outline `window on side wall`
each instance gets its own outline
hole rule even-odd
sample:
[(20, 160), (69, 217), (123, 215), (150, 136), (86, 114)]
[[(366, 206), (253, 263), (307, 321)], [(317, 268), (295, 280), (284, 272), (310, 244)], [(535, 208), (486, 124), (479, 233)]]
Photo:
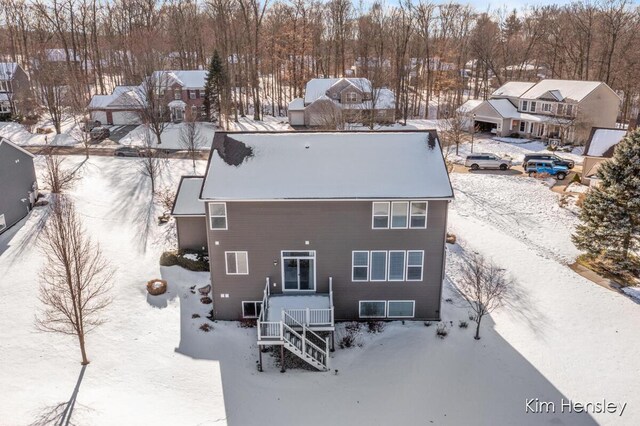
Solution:
[(521, 106), (522, 111), (527, 111), (528, 107), (528, 101), (522, 101)]
[(389, 228), (389, 218), (390, 202), (373, 202), (372, 211), (372, 229), (385, 229)]
[(226, 264), (226, 275), (249, 275), (248, 262), (248, 253), (245, 251), (233, 251), (231, 252), (225, 252)]
[(405, 275), (404, 276), (405, 268), (405, 251), (389, 251), (388, 260), (388, 281), (404, 281)]
[(255, 318), (259, 317), (261, 312), (262, 306), (262, 302), (258, 301), (243, 301), (242, 304), (243, 318)]
[(391, 228), (402, 229), (407, 228), (408, 222), (408, 212), (409, 202), (391, 202)]
[(369, 277), (369, 251), (352, 251), (352, 281), (368, 281)]
[(536, 110), (536, 102), (532, 101), (530, 107), (530, 112), (535, 112)]
[(209, 203), (209, 209), (210, 229), (215, 230), (227, 230), (227, 218), (226, 203), (213, 203)]
[(390, 318), (413, 318), (415, 315), (415, 301), (411, 300), (388, 300), (387, 315)]
[(407, 260), (406, 281), (423, 281), (423, 274), (424, 252), (420, 250), (414, 250), (412, 251), (407, 251)]
[(425, 201), (412, 201), (410, 208), (410, 228), (427, 228), (427, 209), (428, 203)]
[(189, 93), (189, 98), (192, 99), (196, 99), (196, 91), (194, 90), (190, 90)]
[(359, 301), (359, 314), (360, 318), (386, 318), (386, 301), (382, 301)]

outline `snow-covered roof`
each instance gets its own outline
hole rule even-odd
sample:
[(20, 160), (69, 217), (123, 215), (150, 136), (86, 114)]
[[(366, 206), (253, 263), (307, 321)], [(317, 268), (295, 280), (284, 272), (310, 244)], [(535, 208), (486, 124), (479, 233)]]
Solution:
[(205, 216), (205, 207), (204, 202), (199, 200), (199, 195), (201, 190), (204, 177), (200, 176), (184, 176), (181, 181), (177, 192), (172, 213), (175, 216)]
[(155, 71), (152, 76), (153, 80), (160, 82), (164, 85), (170, 86), (176, 83), (186, 89), (199, 89), (204, 88), (207, 75), (208, 72), (203, 70), (169, 70), (165, 71)]
[(34, 155), (21, 147), (13, 143), (8, 139), (6, 138), (0, 137), (0, 147), (4, 144), (5, 144), (14, 148), (30, 156), (30, 157), (34, 157)]
[(485, 101), (477, 99), (471, 99), (469, 100), (468, 100), (464, 103), (458, 108), (458, 112), (462, 113), (463, 114), (469, 113)]
[(536, 84), (532, 82), (519, 82), (513, 81), (506, 83), (492, 93), (491, 97), (519, 97), (533, 86)]
[[(344, 79), (342, 78), (314, 78), (307, 82), (305, 90), (304, 103), (307, 105), (313, 102), (322, 96), (324, 96), (329, 89), (335, 84)], [(370, 90), (371, 84), (369, 80), (365, 78), (344, 78), (357, 88), (361, 90)]]
[(92, 97), (88, 107), (90, 109), (103, 109), (128, 107), (133, 108), (141, 106), (143, 104), (144, 92), (141, 86), (116, 86), (110, 95), (95, 95)]
[(169, 108), (184, 108), (186, 107), (186, 103), (184, 101), (180, 100), (174, 100), (168, 103), (168, 105)]
[(302, 98), (295, 98), (289, 103), (288, 108), (289, 111), (299, 111), (304, 110), (305, 106), (304, 105), (304, 99)]
[(0, 80), (8, 80), (12, 79), (15, 74), (18, 64), (14, 62), (0, 62)]
[(333, 199), (408, 198), (453, 198), (453, 193), (435, 129), (427, 131), (387, 132), (294, 132), (272, 133), (218, 133), (214, 142), (216, 153), (212, 152), (201, 194), (201, 199), (234, 200)]
[(504, 118), (520, 118), (520, 113), (518, 113), (517, 109), (509, 100), (505, 99), (489, 99), (487, 102)]
[(521, 95), (522, 98), (531, 99), (537, 99), (543, 96), (548, 92), (554, 91), (555, 93), (554, 97), (560, 96), (562, 100), (568, 99), (577, 102), (579, 102), (600, 85), (605, 83), (594, 81), (566, 80), (546, 79), (537, 83)]
[(586, 144), (583, 155), (587, 156), (611, 158), (613, 155), (614, 147), (626, 136), (627, 131), (623, 129), (594, 128), (589, 139)]

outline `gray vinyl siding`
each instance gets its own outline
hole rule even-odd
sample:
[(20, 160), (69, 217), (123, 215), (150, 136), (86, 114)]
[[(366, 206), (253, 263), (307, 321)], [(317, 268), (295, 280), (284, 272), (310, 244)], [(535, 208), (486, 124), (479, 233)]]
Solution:
[(0, 231), (2, 233), (11, 226), (22, 219), (28, 214), (29, 202), (22, 202), (21, 199), (29, 199), (29, 194), (32, 190), (32, 186), (36, 179), (35, 171), (32, 157), (21, 151), (6, 143), (0, 144), (0, 215), (4, 215), (7, 228)]
[(178, 243), (178, 249), (184, 249), (201, 250), (207, 247), (206, 220), (205, 216), (197, 216), (191, 217), (183, 216), (175, 217)]
[[(359, 300), (416, 300), (415, 319), (439, 319), (440, 299), (443, 276), (445, 232), (448, 201), (430, 201), (428, 209), (428, 225), (426, 229), (372, 229), (372, 201), (293, 201), (289, 202), (227, 202), (228, 230), (208, 230), (210, 260), (214, 299), (214, 312), (216, 319), (235, 320), (241, 318), (241, 301), (261, 300), (266, 278), (270, 277), (272, 293), (282, 293), (281, 250), (316, 251), (316, 292), (327, 293), (329, 277), (333, 277), (335, 319), (358, 319)], [(352, 282), (352, 250), (424, 250), (423, 280), (407, 282)], [(230, 276), (225, 273), (225, 251), (248, 251), (249, 275)]]

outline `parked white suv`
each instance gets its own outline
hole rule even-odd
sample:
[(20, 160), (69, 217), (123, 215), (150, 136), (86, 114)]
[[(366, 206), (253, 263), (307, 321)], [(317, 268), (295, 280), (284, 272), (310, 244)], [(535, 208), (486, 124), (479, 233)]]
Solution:
[(509, 169), (512, 165), (511, 159), (504, 159), (494, 154), (488, 153), (481, 153), (479, 154), (472, 154), (467, 156), (465, 162), (465, 166), (470, 168), (471, 170), (486, 169), (496, 169), (505, 170)]

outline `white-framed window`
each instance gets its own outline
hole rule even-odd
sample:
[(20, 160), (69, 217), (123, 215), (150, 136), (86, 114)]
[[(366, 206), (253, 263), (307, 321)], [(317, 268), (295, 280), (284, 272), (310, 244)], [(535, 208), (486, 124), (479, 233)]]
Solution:
[(196, 91), (194, 90), (189, 90), (189, 99), (196, 99)]
[(530, 112), (535, 112), (536, 110), (536, 104), (538, 104), (534, 101), (531, 101), (530, 108)]
[(369, 277), (369, 251), (352, 251), (352, 281), (368, 281)]
[(387, 303), (387, 318), (413, 318), (415, 315), (415, 301), (411, 300), (389, 300)]
[(389, 220), (390, 202), (372, 202), (372, 229), (385, 229), (389, 228)]
[(522, 101), (521, 104), (521, 110), (523, 111), (527, 111), (528, 107), (528, 101)]
[(5, 216), (3, 213), (1, 216), (0, 214), (0, 231), (2, 231), (7, 227), (6, 223)]
[(359, 301), (359, 318), (386, 318), (386, 301), (382, 300), (373, 301), (371, 300), (366, 300), (362, 301)]
[(387, 277), (387, 251), (381, 251), (378, 250), (370, 252), (370, 281), (386, 281)]
[(229, 251), (225, 252), (226, 266), (226, 275), (249, 275), (248, 262), (248, 252), (244, 251)]
[(0, 80), (0, 92), (9, 92), (9, 82), (7, 81)]
[(557, 104), (557, 109), (556, 107), (557, 113), (556, 111), (557, 115), (563, 115), (564, 113), (564, 109), (565, 105), (563, 104)]
[(227, 225), (227, 216), (226, 203), (215, 202), (211, 202), (208, 204), (209, 208), (209, 213), (210, 229), (215, 230), (224, 230), (228, 229)]
[(177, 89), (175, 89), (174, 92), (174, 99), (176, 100), (180, 100), (182, 97), (181, 91)]
[(525, 132), (526, 126), (526, 122), (522, 121), (521, 121), (519, 126), (520, 132)]
[(388, 281), (404, 281), (405, 275), (405, 251), (399, 251), (395, 250), (393, 251), (389, 251), (388, 258)]
[(254, 318), (258, 318), (261, 312), (262, 306), (262, 301), (243, 301), (242, 306), (243, 318), (249, 319)]
[(412, 201), (410, 205), (410, 219), (409, 228), (427, 228), (427, 213), (428, 201)]
[(572, 104), (567, 104), (566, 107), (566, 115), (568, 116), (572, 116), (574, 113), (574, 108)]
[(411, 250), (407, 252), (406, 281), (423, 281), (423, 275), (424, 251), (420, 250)]
[(551, 112), (552, 108), (552, 104), (550, 103), (543, 103), (542, 106), (542, 111), (547, 113)]
[(357, 102), (358, 98), (358, 96), (356, 92), (349, 92), (346, 94), (346, 98), (347, 102)]
[(396, 229), (406, 229), (408, 226), (408, 214), (409, 202), (404, 201), (402, 202), (391, 202), (391, 228)]

